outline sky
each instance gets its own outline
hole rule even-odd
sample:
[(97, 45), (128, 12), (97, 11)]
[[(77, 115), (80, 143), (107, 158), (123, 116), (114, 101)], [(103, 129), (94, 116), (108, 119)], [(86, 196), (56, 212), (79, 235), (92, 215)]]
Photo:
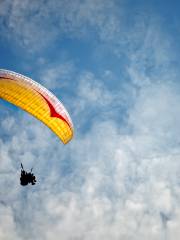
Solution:
[[(0, 68), (17, 72), (32, 78), (50, 90), (63, 102), (73, 121), (75, 132), (73, 140), (65, 145), (43, 124), (28, 114), (1, 99), (0, 104), (0, 240), (60, 240), (167, 240), (178, 240), (180, 233), (180, 138), (180, 108), (180, 28), (179, 1), (159, 0), (144, 1), (138, 0), (0, 0)], [(35, 186), (22, 187), (19, 183), (20, 161), (28, 171), (32, 166), (38, 182)]]

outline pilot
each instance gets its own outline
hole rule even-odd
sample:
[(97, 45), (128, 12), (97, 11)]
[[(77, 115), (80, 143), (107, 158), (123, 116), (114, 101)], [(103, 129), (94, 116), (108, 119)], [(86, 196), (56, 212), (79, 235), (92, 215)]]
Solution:
[(32, 172), (32, 170), (31, 168), (31, 172), (27, 173), (23, 168), (22, 162), (21, 164), (21, 171), (20, 184), (23, 186), (25, 186), (31, 183), (33, 185), (35, 185), (36, 181), (36, 178)]

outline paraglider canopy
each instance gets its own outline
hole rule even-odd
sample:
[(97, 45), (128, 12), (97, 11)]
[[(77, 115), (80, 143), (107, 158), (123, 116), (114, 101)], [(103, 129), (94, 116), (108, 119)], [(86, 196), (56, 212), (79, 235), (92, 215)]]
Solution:
[(44, 87), (31, 79), (26, 77), (22, 75), (11, 71), (0, 69), (0, 98), (1, 98), (19, 107), (27, 112), (31, 114), (38, 119), (48, 126), (61, 140), (65, 144), (71, 140), (73, 136), (73, 124), (71, 119), (67, 111), (61, 102), (49, 91)]

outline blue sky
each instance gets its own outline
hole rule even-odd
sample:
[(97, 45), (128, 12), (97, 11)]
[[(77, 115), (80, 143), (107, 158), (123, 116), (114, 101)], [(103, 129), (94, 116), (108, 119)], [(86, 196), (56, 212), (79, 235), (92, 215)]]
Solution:
[[(180, 48), (179, 11), (180, 3), (176, 1), (150, 1), (66, 0), (37, 1), (33, 0), (1, 0), (0, 5), (0, 67), (20, 73), (32, 78), (51, 90), (64, 103), (72, 118), (75, 129), (75, 138), (65, 147), (58, 138), (44, 125), (26, 113), (2, 100), (0, 102), (0, 217), (0, 239), (5, 240), (15, 239), (59, 240), (59, 236), (64, 240), (76, 239), (133, 240), (178, 240), (180, 221), (179, 201), (180, 197), (179, 174), (180, 165), (179, 136), (180, 109), (179, 52)], [(21, 161), (28, 170), (33, 166), (38, 182), (36, 186), (23, 188), (19, 185), (19, 166)]]

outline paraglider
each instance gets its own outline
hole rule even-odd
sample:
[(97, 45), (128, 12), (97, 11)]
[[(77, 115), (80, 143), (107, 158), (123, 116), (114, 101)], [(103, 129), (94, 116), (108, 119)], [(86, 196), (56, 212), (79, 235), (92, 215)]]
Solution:
[(0, 69), (0, 98), (1, 98), (19, 107), (32, 115), (41, 121), (49, 127), (61, 140), (65, 144), (69, 142), (73, 136), (73, 126), (72, 121), (67, 111), (61, 102), (49, 91), (44, 87), (38, 83), (29, 78), (17, 73), (5, 70)]
[(30, 173), (29, 171), (29, 173), (24, 170), (22, 163), (21, 164), (21, 171), (20, 184), (23, 186), (25, 186), (31, 183), (33, 185), (35, 185), (36, 181), (36, 178), (32, 172), (32, 168), (31, 171)]
[[(72, 139), (73, 135), (73, 124), (71, 119), (67, 111), (61, 102), (48, 90), (40, 84), (29, 78), (17, 73), (11, 71), (0, 69), (0, 98), (9, 102), (17, 106), (25, 111), (29, 113), (42, 122), (54, 132), (60, 139), (65, 145)], [(25, 176), (23, 171), (21, 176)]]

